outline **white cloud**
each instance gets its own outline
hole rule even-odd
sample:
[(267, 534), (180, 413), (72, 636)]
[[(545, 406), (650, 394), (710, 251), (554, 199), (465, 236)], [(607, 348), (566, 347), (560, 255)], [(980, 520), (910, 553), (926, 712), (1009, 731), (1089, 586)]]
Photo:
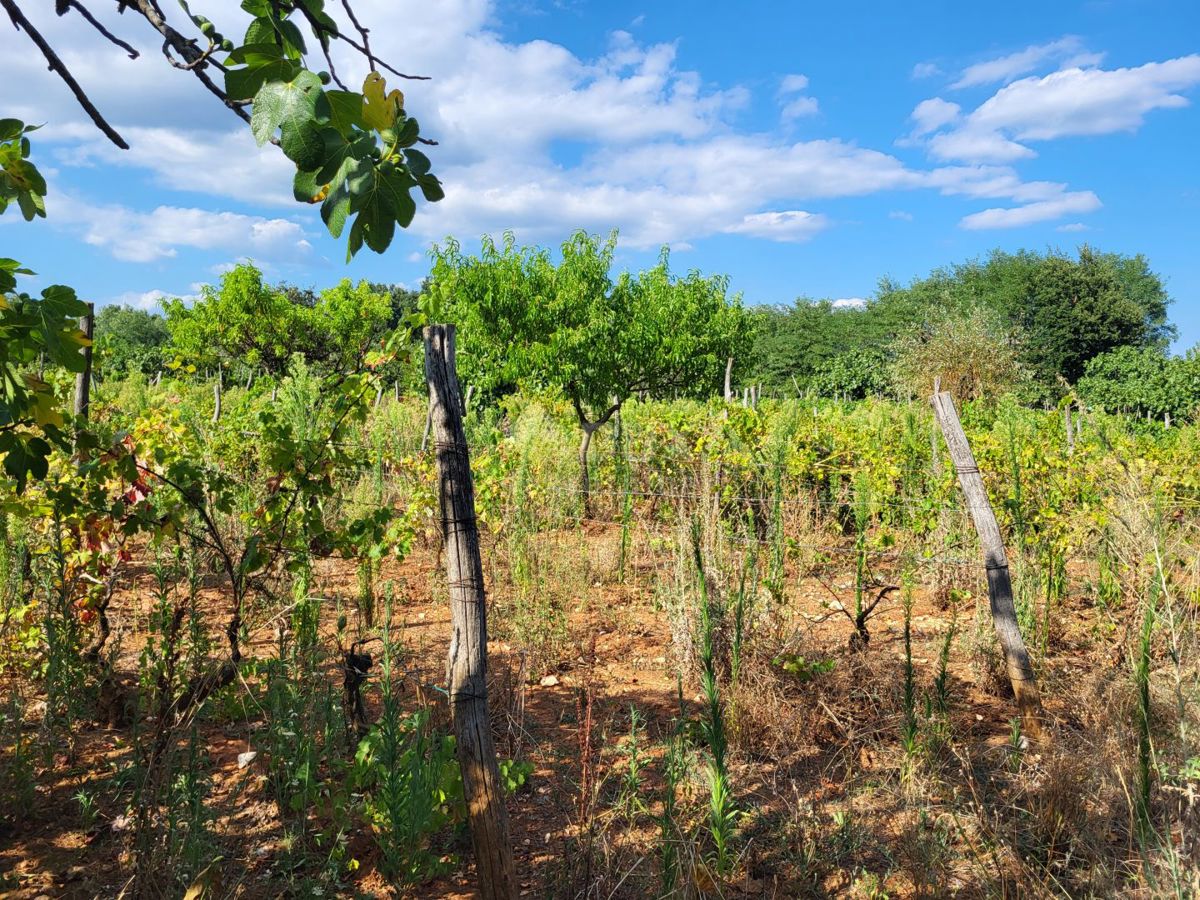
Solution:
[(116, 204), (96, 205), (60, 193), (54, 222), (78, 231), (85, 243), (106, 249), (117, 260), (144, 263), (174, 257), (181, 248), (243, 251), (265, 259), (295, 261), (305, 258), (311, 250), (302, 228), (290, 220), (189, 208), (159, 206), (146, 213)]
[[(363, 0), (357, 12), (371, 25), (375, 52), (433, 80), (403, 84), (409, 109), (421, 119), (423, 133), (441, 143), (428, 151), (448, 193), (443, 203), (421, 206), (411, 231), (425, 241), (454, 234), (465, 240), (513, 227), (524, 240), (557, 241), (576, 226), (602, 232), (619, 225), (624, 243), (637, 247), (679, 245), (713, 234), (734, 233), (774, 240), (799, 240), (832, 226), (816, 204), (825, 199), (922, 188), (957, 197), (1027, 205), (1062, 200), (1066, 185), (1025, 182), (1008, 166), (943, 166), (918, 171), (886, 153), (836, 139), (794, 142), (788, 138), (787, 122), (820, 110), (805, 74), (786, 74), (779, 82), (780, 124), (766, 132), (747, 132), (739, 117), (750, 95), (740, 85), (717, 85), (681, 66), (674, 43), (642, 43), (623, 30), (612, 34), (603, 52), (589, 58), (546, 40), (512, 41), (499, 32), (493, 0), (448, 0), (436, 5), (408, 0)], [(71, 166), (119, 164), (148, 174), (156, 187), (291, 209), (313, 229), (321, 228), (314, 211), (295, 206), (291, 198), (289, 165), (275, 147), (256, 148), (246, 130), (187, 74), (165, 67), (152, 33), (136, 17), (102, 16), (122, 37), (134, 33), (147, 58), (131, 63), (102, 43), (73, 12), (61, 18), (39, 8), (35, 20), (80, 67), (75, 71), (135, 148), (125, 154), (104, 145), (66, 91), (32, 54), (0, 54), (0, 83), (18, 84), (49, 125), (38, 136), (54, 147), (65, 172)], [(310, 257), (302, 228), (288, 218), (194, 209), (189, 199), (147, 210), (83, 205), (69, 225), (122, 260), (167, 259), (185, 247), (220, 251), (219, 260), (250, 254), (264, 264)], [(1006, 162), (1032, 155), (1022, 131), (990, 107), (997, 121), (972, 122), (955, 104), (932, 97), (913, 118), (937, 159)], [(340, 44), (333, 49), (338, 71), (350, 83), (363, 75), (362, 61)], [(212, 0), (206, 13), (219, 23), (240, 20), (235, 0)], [(914, 78), (940, 74), (933, 62), (914, 67)], [(1065, 59), (1062, 48), (1044, 58)]]
[(969, 124), (965, 127), (934, 135), (929, 141), (929, 149), (934, 157), (943, 160), (960, 160), (987, 163), (1004, 163), (1036, 156), (1035, 152), (1029, 148), (1005, 137), (997, 131), (976, 127)]
[(783, 78), (779, 89), (781, 94), (797, 93), (806, 90), (809, 84), (809, 78), (802, 74), (789, 74)]
[(797, 210), (786, 210), (744, 215), (742, 222), (724, 229), (730, 233), (744, 234), (784, 242), (801, 242), (809, 240), (816, 234), (828, 227), (829, 223), (825, 216)]
[(865, 298), (855, 297), (849, 298), (842, 298), (831, 300), (832, 307), (840, 309), (860, 309), (866, 307), (868, 302)]
[(1032, 45), (1020, 51), (973, 65), (964, 70), (959, 79), (951, 85), (952, 90), (999, 82), (1007, 82), (1036, 68), (1047, 61), (1065, 61), (1069, 65), (1094, 65), (1100, 62), (1102, 56), (1085, 52), (1081, 40), (1074, 36), (1067, 36), (1056, 41), (1040, 45)]
[(911, 72), (911, 78), (915, 80), (921, 80), (935, 77), (943, 73), (939, 66), (931, 62), (923, 62), (915, 64)]
[(1075, 222), (1061, 225), (1056, 228), (1056, 231), (1066, 233), (1084, 232), (1090, 230), (1090, 226), (1080, 222)]
[(55, 151), (55, 156), (66, 166), (121, 166), (151, 171), (155, 184), (167, 188), (278, 206), (296, 207), (291, 186), (295, 168), (274, 146), (258, 147), (248, 128), (238, 124), (224, 130), (184, 130), (159, 127), (124, 127), (121, 131), (130, 144), (130, 150), (123, 151), (108, 142), (97, 140), (93, 127), (79, 123), (53, 129), (49, 136), (54, 141), (70, 141)]
[(819, 110), (819, 105), (816, 98), (802, 96), (794, 99), (785, 104), (781, 111), (781, 116), (785, 121), (816, 114)]
[(1200, 53), (1163, 62), (1151, 62), (1138, 67), (1109, 70), (1070, 68), (1039, 78), (1027, 78), (1004, 87), (971, 114), (971, 124), (981, 128), (1010, 131), (1018, 140), (1043, 140), (1075, 135), (1095, 135), (1121, 131), (1132, 131), (1141, 126), (1147, 113), (1155, 109), (1185, 107), (1189, 101), (1177, 92), (1200, 84)]
[(193, 293), (189, 294), (173, 293), (157, 289), (141, 292), (132, 291), (123, 293), (112, 298), (103, 305), (122, 305), (144, 310), (151, 311), (159, 309), (163, 300), (168, 299), (181, 299), (186, 304), (192, 304), (198, 297), (198, 292), (193, 284)]
[(914, 218), (912, 214), (906, 211), (900, 210), (893, 210), (888, 213), (888, 217), (891, 219), (903, 221), (913, 221)]
[(946, 101), (940, 98), (930, 98), (919, 103), (909, 117), (915, 122), (914, 135), (923, 135), (936, 130), (956, 120), (961, 112), (961, 108), (958, 104)]
[(819, 104), (816, 98), (805, 96), (794, 96), (806, 90), (809, 84), (809, 78), (802, 74), (791, 74), (783, 77), (778, 93), (782, 103), (781, 118), (786, 122), (802, 117), (816, 114), (819, 110)]
[(1059, 197), (1012, 208), (992, 208), (966, 216), (959, 223), (961, 227), (970, 230), (1013, 228), (1061, 217), (1065, 215), (1092, 212), (1102, 205), (1098, 197), (1091, 191), (1066, 192)]
[(965, 117), (950, 116), (952, 106), (939, 98), (921, 103), (912, 114), (918, 124), (914, 135), (932, 132), (927, 148), (935, 159), (976, 163), (1007, 163), (1036, 156), (1028, 142), (1137, 130), (1151, 110), (1184, 107), (1190, 102), (1180, 92), (1200, 84), (1200, 53), (1161, 62), (1151, 62), (1135, 68), (1105, 69), (1069, 67), (1042, 77), (1028, 77), (1006, 85)]

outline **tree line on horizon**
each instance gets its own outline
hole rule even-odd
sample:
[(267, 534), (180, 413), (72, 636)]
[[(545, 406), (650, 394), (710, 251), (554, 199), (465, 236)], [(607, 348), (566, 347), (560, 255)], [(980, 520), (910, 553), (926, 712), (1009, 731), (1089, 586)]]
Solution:
[[(485, 241), (479, 256), (467, 256), (455, 242), (436, 250), (434, 269), (418, 291), (399, 285), (344, 281), (324, 291), (284, 284), (269, 286), (254, 265), (240, 264), (191, 304), (167, 299), (162, 314), (120, 305), (102, 307), (96, 314), (97, 364), (101, 377), (149, 376), (185, 361), (190, 371), (222, 371), (235, 380), (282, 373), (295, 352), (315, 366), (346, 370), (396, 327), (410, 326), (423, 303), (458, 323), (466, 377), (485, 403), (521, 386), (559, 387), (571, 401), (586, 396), (592, 408), (580, 421), (592, 423), (609, 407), (609, 395), (712, 395), (721, 392), (726, 354), (733, 357), (734, 384), (756, 386), (764, 396), (911, 397), (929, 393), (934, 377), (963, 400), (1012, 393), (1029, 405), (1052, 405), (1074, 396), (1100, 408), (1162, 419), (1186, 419), (1200, 407), (1200, 353), (1171, 356), (1170, 295), (1145, 256), (1101, 252), (1085, 245), (1075, 252), (993, 251), (988, 257), (942, 267), (905, 285), (886, 277), (862, 307), (848, 307), (802, 297), (788, 305), (744, 306), (740, 295), (728, 295), (726, 280), (692, 273), (677, 278), (661, 264), (639, 276), (610, 274), (615, 234), (604, 240), (579, 232), (563, 245), (563, 260), (556, 265), (545, 250)], [(679, 379), (663, 371), (622, 385), (617, 377), (656, 351), (678, 362), (690, 354), (700, 360)], [(419, 389), (418, 370), (390, 373), (406, 388)], [(568, 378), (546, 378), (549, 369), (577, 371), (573, 393)]]

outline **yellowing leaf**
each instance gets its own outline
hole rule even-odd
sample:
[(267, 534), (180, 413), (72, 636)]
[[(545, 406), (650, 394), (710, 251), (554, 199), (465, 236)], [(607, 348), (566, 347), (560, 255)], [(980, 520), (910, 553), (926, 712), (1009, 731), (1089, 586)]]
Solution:
[(403, 107), (404, 95), (397, 89), (393, 89), (390, 93), (386, 93), (386, 83), (384, 77), (377, 72), (370, 72), (364, 81), (362, 90), (363, 98), (362, 119), (368, 126), (378, 131), (389, 128), (395, 123), (399, 110)]
[(52, 426), (61, 428), (65, 422), (61, 413), (56, 407), (54, 395), (46, 392), (37, 392), (33, 407), (33, 411), (36, 422), (41, 427)]

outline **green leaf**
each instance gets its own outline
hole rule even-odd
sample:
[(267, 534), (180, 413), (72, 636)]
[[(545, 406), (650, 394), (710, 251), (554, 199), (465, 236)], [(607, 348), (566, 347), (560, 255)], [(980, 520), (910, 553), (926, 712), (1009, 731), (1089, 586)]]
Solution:
[(314, 73), (303, 69), (289, 82), (272, 81), (264, 84), (255, 97), (251, 119), (251, 129), (259, 144), (264, 144), (279, 130), (281, 134), (280, 145), (286, 155), (302, 169), (317, 169), (324, 161), (324, 143), (318, 118), (328, 115), (328, 105), (325, 101), (319, 77)]
[(330, 124), (348, 138), (355, 128), (362, 129), (367, 127), (363, 119), (363, 98), (361, 94), (339, 90), (326, 91), (326, 97), (330, 107)]
[(293, 193), (296, 201), (310, 203), (317, 202), (318, 195), (324, 185), (317, 180), (317, 172), (300, 170), (298, 169), (293, 180)]
[(30, 221), (39, 216), (44, 218), (46, 214), (45, 209), (44, 201), (42, 197), (27, 191), (18, 193), (18, 202), (25, 220)]
[(425, 198), (429, 202), (437, 202), (445, 198), (444, 191), (440, 182), (434, 175), (424, 175), (416, 180)]
[(252, 20), (245, 34), (244, 43), (248, 45), (269, 43), (274, 40), (275, 30), (269, 16), (263, 15)]
[(419, 179), (420, 177), (428, 174), (431, 168), (431, 163), (427, 156), (421, 151), (414, 149), (405, 149), (404, 155), (411, 173)]
[(273, 43), (246, 44), (232, 51), (226, 59), (226, 65), (244, 64), (244, 68), (228, 69), (225, 75), (226, 91), (231, 100), (249, 100), (255, 97), (264, 85), (270, 82), (291, 82), (303, 69), (294, 61), (285, 57), (282, 50)]
[(407, 118), (401, 124), (395, 140), (396, 145), (402, 148), (406, 148), (411, 146), (417, 142), (419, 135), (419, 122), (414, 118)]
[(351, 257), (364, 241), (374, 252), (383, 253), (392, 240), (396, 223), (406, 228), (415, 214), (415, 204), (409, 192), (416, 183), (406, 171), (389, 162), (385, 162), (357, 174), (346, 181), (351, 193), (351, 212), (358, 213), (351, 230)]

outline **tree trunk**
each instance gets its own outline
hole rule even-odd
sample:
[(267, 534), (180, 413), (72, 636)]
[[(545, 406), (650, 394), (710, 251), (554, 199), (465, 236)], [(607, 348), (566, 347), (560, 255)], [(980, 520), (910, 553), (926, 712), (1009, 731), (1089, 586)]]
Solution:
[(80, 328), (89, 342), (81, 351), (84, 359), (84, 368), (76, 377), (73, 414), (79, 424), (86, 423), (89, 417), (91, 380), (93, 353), (91, 342), (94, 331), (94, 307), (92, 303), (88, 303), (88, 313), (80, 318)]
[(977, 465), (957, 414), (951, 393), (939, 391), (931, 400), (959, 479), (959, 483), (972, 517), (984, 554), (990, 604), (994, 627), (1005, 656), (1007, 669), (1022, 720), (1024, 732), (1033, 740), (1040, 738), (1042, 709), (1036, 677), (1018, 625), (1007, 558), (1001, 534)]
[(518, 895), (507, 818), (488, 712), (486, 603), (471, 471), (462, 420), (459, 386), (455, 365), (455, 330), (453, 325), (431, 325), (424, 328), (425, 370), (429, 390), (440, 490), (440, 506), (452, 617), (452, 633), (447, 668), (449, 697), (480, 892), (484, 900), (510, 900)]
[(600, 425), (593, 423), (582, 423), (583, 432), (578, 453), (580, 468), (580, 491), (584, 508), (584, 516), (589, 518), (591, 514), (590, 501), (590, 480), (588, 462), (588, 455), (592, 436)]
[(245, 390), (248, 392), (251, 388), (253, 383), (254, 377), (254, 370), (250, 368), (247, 378), (245, 386)]

